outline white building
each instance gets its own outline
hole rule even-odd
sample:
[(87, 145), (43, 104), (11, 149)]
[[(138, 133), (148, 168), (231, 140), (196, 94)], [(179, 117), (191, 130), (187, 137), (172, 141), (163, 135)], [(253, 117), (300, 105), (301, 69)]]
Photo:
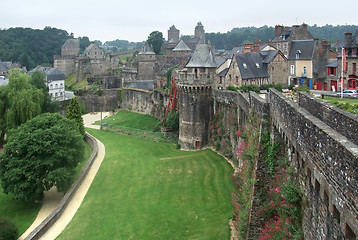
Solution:
[(59, 71), (58, 69), (54, 68), (50, 68), (46, 73), (46, 83), (49, 89), (49, 93), (52, 99), (59, 101), (61, 101), (65, 100), (65, 74)]

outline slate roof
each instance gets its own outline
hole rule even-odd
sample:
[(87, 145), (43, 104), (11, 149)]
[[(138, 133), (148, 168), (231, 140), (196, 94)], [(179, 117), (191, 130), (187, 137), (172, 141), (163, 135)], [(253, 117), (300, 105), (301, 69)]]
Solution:
[(215, 57), (215, 59), (217, 66), (218, 67), (224, 63), (227, 59), (223, 57)]
[(263, 58), (263, 63), (267, 64), (271, 62), (276, 56), (278, 54), (279, 50), (271, 50), (267, 51), (262, 51), (260, 52)]
[(177, 45), (172, 51), (174, 52), (179, 51), (191, 51), (191, 49), (187, 46), (183, 40), (180, 40), (180, 41)]
[(229, 69), (230, 68), (227, 68), (225, 69), (218, 74), (220, 78), (221, 77), (225, 77)]
[(284, 27), (284, 28), (281, 34), (272, 41), (285, 41), (291, 37), (292, 37), (292, 33), (293, 33), (292, 27)]
[(62, 48), (80, 48), (80, 43), (79, 39), (67, 39)]
[(239, 53), (241, 53), (244, 47), (235, 47), (229, 52), (228, 57), (228, 58), (232, 58), (234, 54)]
[(325, 66), (330, 67), (336, 67), (337, 69), (338, 65), (338, 60), (337, 60)]
[(64, 80), (65, 80), (65, 76), (64, 73), (60, 72), (58, 69), (54, 68), (50, 68), (47, 72), (46, 76), (47, 80), (47, 81)]
[(269, 76), (266, 65), (263, 64), (263, 60), (261, 54), (259, 53), (246, 53), (244, 54), (239, 54), (235, 55), (236, 61), (238, 65), (242, 78), (242, 79), (261, 78), (268, 78)]
[[(309, 40), (296, 40), (292, 41), (292, 45), (291, 46), (289, 55), (288, 59), (291, 60), (312, 60), (314, 51), (314, 47), (315, 43), (313, 39)], [(299, 59), (296, 59), (296, 53), (299, 53)]]
[(0, 71), (8, 71), (8, 69), (9, 69), (5, 63), (0, 61)]
[(353, 44), (358, 45), (358, 30), (356, 30), (355, 34), (353, 36)]
[(199, 67), (216, 68), (216, 65), (215, 56), (209, 44), (198, 44), (191, 58), (186, 66), (187, 67)]
[(153, 50), (149, 45), (147, 41), (146, 41), (142, 48), (142, 50), (138, 53), (141, 54), (155, 54)]

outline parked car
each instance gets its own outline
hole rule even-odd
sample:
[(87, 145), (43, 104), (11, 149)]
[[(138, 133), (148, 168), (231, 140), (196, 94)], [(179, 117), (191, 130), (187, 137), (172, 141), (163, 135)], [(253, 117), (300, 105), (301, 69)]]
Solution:
[[(358, 97), (358, 90), (343, 90), (343, 97)], [(340, 91), (341, 92), (337, 92), (337, 96), (341, 96), (342, 92)]]

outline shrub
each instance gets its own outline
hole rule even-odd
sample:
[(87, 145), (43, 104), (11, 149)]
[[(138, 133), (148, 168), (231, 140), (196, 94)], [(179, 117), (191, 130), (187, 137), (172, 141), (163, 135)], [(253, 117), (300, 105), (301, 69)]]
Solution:
[(252, 85), (243, 85), (238, 88), (238, 90), (240, 90), (246, 92), (255, 91), (253, 92), (259, 93), (259, 89), (260, 90), (258, 86), (259, 85), (250, 84)]
[(227, 88), (227, 90), (233, 91), (237, 91), (237, 88), (235, 86), (229, 85)]
[(0, 218), (0, 240), (16, 240), (18, 237), (18, 230), (15, 224), (14, 224), (7, 219), (3, 218)]

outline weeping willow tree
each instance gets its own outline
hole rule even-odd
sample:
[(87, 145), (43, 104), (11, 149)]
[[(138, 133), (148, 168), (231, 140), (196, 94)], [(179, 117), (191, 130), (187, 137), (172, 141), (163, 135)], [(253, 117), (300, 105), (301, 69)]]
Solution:
[(30, 82), (30, 76), (20, 72), (18, 69), (10, 70), (9, 79), (9, 85), (0, 87), (0, 147), (3, 146), (6, 134), (9, 135), (9, 130), (18, 128), (17, 127), (41, 113), (41, 108), (44, 98), (43, 92), (40, 90), (35, 88)]

